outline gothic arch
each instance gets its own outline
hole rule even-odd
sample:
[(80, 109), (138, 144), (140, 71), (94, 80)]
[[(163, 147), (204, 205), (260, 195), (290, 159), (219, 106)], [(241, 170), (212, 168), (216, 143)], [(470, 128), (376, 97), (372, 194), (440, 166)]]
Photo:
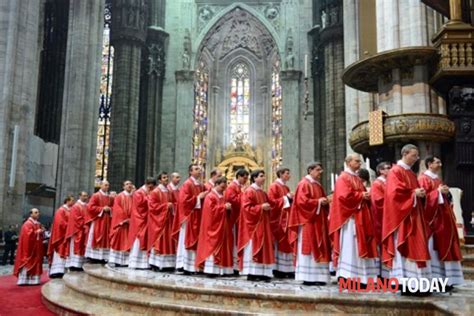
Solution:
[(284, 43), (282, 43), (278, 34), (273, 25), (266, 19), (262, 15), (262, 14), (250, 6), (242, 3), (235, 3), (230, 5), (218, 13), (207, 23), (198, 36), (196, 41), (193, 41), (193, 50), (196, 54), (193, 62), (195, 66), (200, 58), (203, 49), (206, 45), (206, 40), (210, 37), (214, 35), (215, 31), (222, 27), (222, 26), (228, 22), (228, 17), (231, 12), (239, 10), (246, 13), (258, 25), (262, 27), (260, 32), (268, 34), (275, 45), (276, 52), (281, 55), (284, 53)]

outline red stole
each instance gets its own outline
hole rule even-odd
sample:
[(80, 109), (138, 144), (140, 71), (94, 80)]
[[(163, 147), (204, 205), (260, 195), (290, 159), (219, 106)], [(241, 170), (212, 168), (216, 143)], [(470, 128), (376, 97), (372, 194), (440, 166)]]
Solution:
[(444, 203), (439, 204), (439, 193), (438, 188), (442, 183), (439, 178), (434, 179), (427, 175), (423, 174), (418, 179), (420, 186), (425, 189), (426, 193), (424, 213), (424, 216), (428, 238), (433, 234), (434, 248), (438, 253), (440, 261), (460, 261), (462, 258), (456, 224), (456, 220), (453, 211), (446, 194), (442, 194)]
[(68, 247), (66, 241), (66, 233), (70, 212), (71, 211), (64, 206), (60, 206), (55, 213), (51, 231), (51, 234), (48, 247), (48, 257), (50, 265), (53, 259), (54, 252), (57, 252), (64, 260), (68, 255)]
[[(330, 260), (330, 254), (331, 250), (328, 232), (328, 215), (329, 211), (327, 206), (319, 206), (319, 199), (326, 196), (324, 189), (317, 181), (313, 182), (305, 177), (298, 183), (295, 194), (294, 201), (289, 214), (288, 228), (289, 240), (296, 254), (297, 250), (298, 234), (299, 226), (302, 226), (302, 252), (305, 256), (313, 253), (313, 257), (316, 262), (323, 263), (328, 263)], [(318, 207), (320, 208), (319, 213), (317, 213)]]
[(264, 264), (271, 264), (275, 263), (274, 249), (272, 231), (270, 225), (270, 212), (262, 210), (262, 203), (270, 203), (267, 194), (262, 190), (257, 190), (251, 186), (242, 195), (242, 199), (241, 210), (239, 220), (239, 229), (238, 252), (240, 269), (243, 269), (243, 259), (244, 249), (251, 240), (252, 242), (252, 258), (255, 263)]
[(84, 256), (85, 252), (85, 244), (88, 231), (88, 227), (85, 223), (85, 219), (87, 211), (87, 204), (82, 205), (80, 202), (76, 202), (70, 210), (68, 225), (66, 231), (66, 244), (68, 248), (67, 252), (69, 255), (70, 249), (69, 250), (70, 243), (70, 239), (74, 237), (74, 254), (80, 256)]
[(370, 192), (371, 196), (371, 206), (372, 216), (374, 224), (375, 236), (377, 241), (377, 245), (381, 243), (382, 231), (383, 208), (385, 191), (385, 184), (381, 179), (376, 179), (372, 184)]
[[(421, 199), (417, 198), (414, 191), (418, 188), (418, 184), (416, 176), (413, 171), (404, 169), (402, 166), (395, 165), (391, 170), (387, 178), (385, 195), (384, 200), (384, 212), (382, 230), (382, 262), (391, 269), (394, 256), (397, 249), (402, 256), (416, 262), (419, 268), (426, 267), (426, 261), (430, 260), (428, 248), (428, 243), (423, 216), (423, 207)], [(398, 230), (398, 240), (395, 242), (394, 235)], [(416, 206), (413, 205), (416, 198)]]
[[(180, 189), (177, 212), (174, 219), (172, 236), (178, 241), (179, 232), (182, 224), (186, 221), (186, 227), (185, 248), (189, 250), (197, 250), (197, 244), (201, 219), (201, 209), (196, 209), (195, 208), (199, 194), (206, 190), (202, 184), (195, 184), (192, 178), (188, 178)], [(201, 207), (202, 209), (202, 200), (201, 202)]]
[(372, 217), (367, 201), (363, 199), (363, 194), (366, 190), (361, 180), (358, 176), (349, 174), (348, 172), (342, 172), (336, 183), (330, 212), (329, 227), (329, 234), (333, 247), (333, 265), (337, 267), (338, 260), (340, 253), (340, 237), (341, 229), (351, 217), (354, 217), (357, 240), (358, 253), (360, 258), (376, 258), (378, 255)]
[(167, 204), (172, 201), (173, 197), (171, 192), (163, 192), (158, 186), (150, 194), (148, 205), (149, 212), (148, 217), (148, 244), (147, 249), (149, 252), (153, 248), (156, 255), (167, 255), (176, 254), (176, 241), (171, 236), (174, 215), (173, 217), (174, 209), (169, 209)]
[(103, 212), (104, 207), (113, 207), (114, 198), (110, 197), (109, 195), (105, 195), (99, 191), (93, 194), (88, 205), (88, 222), (94, 222), (94, 228), (92, 244), (92, 248), (109, 248), (109, 236), (111, 221), (111, 217), (109, 212)]
[(147, 248), (147, 229), (148, 207), (148, 200), (149, 194), (146, 190), (142, 187), (133, 193), (133, 204), (130, 218), (129, 233), (128, 240), (130, 249), (132, 248), (134, 243), (137, 238), (140, 244), (140, 250), (144, 252)]
[(233, 267), (233, 239), (231, 219), (231, 211), (227, 211), (225, 207), (226, 202), (224, 196), (220, 196), (213, 190), (206, 196), (202, 211), (202, 219), (197, 250), (196, 267), (203, 268), (204, 262), (209, 256), (213, 255), (215, 265), (222, 267)]
[(40, 231), (41, 227), (40, 223), (30, 218), (22, 225), (19, 237), (19, 241), (15, 261), (14, 270), (13, 274), (18, 277), (21, 269), (26, 268), (28, 276), (36, 276), (42, 274), (42, 266), (44, 253), (43, 240), (43, 233)]
[(130, 249), (128, 238), (129, 232), (129, 222), (124, 222), (130, 219), (133, 201), (132, 194), (128, 195), (124, 192), (121, 192), (115, 199), (113, 207), (112, 216), (112, 220), (110, 234), (110, 248), (117, 251), (129, 251)]
[(285, 185), (277, 181), (276, 181), (270, 185), (268, 193), (268, 197), (274, 206), (270, 214), (270, 218), (271, 226), (274, 238), (278, 241), (278, 251), (285, 253), (292, 253), (293, 250), (288, 241), (287, 231), (286, 229), (288, 222), (288, 214), (291, 207), (284, 208), (284, 198), (291, 190)]

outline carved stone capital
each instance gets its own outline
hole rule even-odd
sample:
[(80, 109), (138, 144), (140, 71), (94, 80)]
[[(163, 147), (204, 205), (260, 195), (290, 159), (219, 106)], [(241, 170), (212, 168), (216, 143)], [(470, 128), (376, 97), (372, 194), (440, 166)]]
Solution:
[(296, 70), (283, 70), (285, 71), (281, 71), (281, 80), (284, 81), (298, 81), (301, 79), (302, 75), (302, 71)]
[(147, 9), (146, 0), (114, 0), (112, 3), (112, 25), (111, 40), (112, 44), (123, 41), (130, 41), (137, 42), (141, 44), (145, 42), (146, 35), (147, 13)]
[(176, 80), (179, 81), (194, 81), (194, 79), (195, 71), (187, 70), (179, 70), (175, 72)]

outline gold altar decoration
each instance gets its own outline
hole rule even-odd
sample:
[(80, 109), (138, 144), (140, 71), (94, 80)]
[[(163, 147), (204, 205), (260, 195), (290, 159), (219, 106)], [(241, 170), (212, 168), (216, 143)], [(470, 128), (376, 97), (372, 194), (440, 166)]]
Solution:
[[(383, 125), (384, 143), (404, 143), (411, 140), (429, 141), (437, 143), (447, 142), (453, 139), (455, 135), (455, 125), (446, 115), (417, 113), (388, 116), (384, 119)], [(361, 153), (368, 153), (370, 146), (369, 140), (370, 136), (369, 129), (369, 121), (365, 121), (358, 124), (353, 128), (349, 138), (349, 142), (354, 151)]]
[(384, 113), (382, 110), (376, 110), (378, 111), (373, 111), (369, 112), (369, 145), (371, 146), (382, 145), (384, 142), (383, 119)]
[(264, 170), (263, 163), (263, 157), (262, 150), (258, 148), (254, 150), (251, 145), (247, 143), (237, 142), (237, 144), (234, 142), (228, 146), (224, 152), (224, 156), (220, 159), (216, 161), (217, 167), (222, 171), (224, 176), (230, 181), (234, 180), (236, 171), (243, 168), (251, 172), (260, 169)]

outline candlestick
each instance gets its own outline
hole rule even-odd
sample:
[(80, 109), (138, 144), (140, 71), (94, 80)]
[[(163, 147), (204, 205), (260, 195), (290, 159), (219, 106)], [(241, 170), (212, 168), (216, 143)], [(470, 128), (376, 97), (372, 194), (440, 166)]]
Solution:
[(307, 78), (308, 78), (308, 56), (309, 55), (305, 54), (304, 65), (304, 77)]

